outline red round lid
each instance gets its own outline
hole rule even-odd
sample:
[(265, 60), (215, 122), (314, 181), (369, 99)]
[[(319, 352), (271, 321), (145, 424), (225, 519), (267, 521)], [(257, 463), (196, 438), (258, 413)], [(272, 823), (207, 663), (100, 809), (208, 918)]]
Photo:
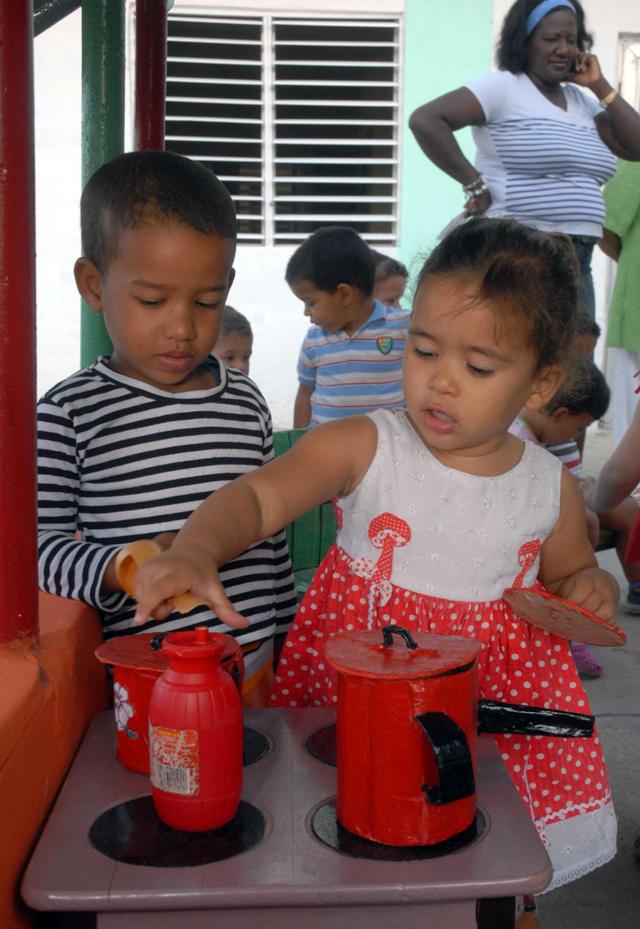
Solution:
[[(156, 670), (160, 673), (168, 667), (168, 656), (166, 651), (160, 647), (164, 634), (152, 633), (140, 633), (132, 635), (113, 638), (103, 643), (96, 649), (95, 654), (101, 663), (116, 666), (144, 670)], [(240, 646), (231, 635), (220, 633), (210, 634), (223, 641), (223, 651), (221, 656), (223, 660), (240, 652)], [(172, 633), (171, 637), (178, 635), (189, 635), (193, 641), (194, 631), (186, 633)], [(151, 643), (153, 639), (158, 639), (158, 649), (152, 649)]]
[(378, 630), (363, 632), (342, 632), (328, 640), (325, 646), (325, 655), (330, 664), (338, 671), (358, 676), (394, 680), (422, 679), (435, 677), (473, 665), (482, 648), (476, 641), (457, 636), (445, 636), (429, 633), (411, 633), (403, 627), (391, 625)]
[(133, 635), (113, 638), (103, 643), (96, 649), (95, 654), (100, 662), (119, 667), (124, 667), (143, 670), (156, 670), (160, 672), (164, 671), (168, 665), (167, 655), (161, 651), (159, 642), (157, 651), (151, 647), (151, 641), (158, 637), (158, 633), (141, 633)]

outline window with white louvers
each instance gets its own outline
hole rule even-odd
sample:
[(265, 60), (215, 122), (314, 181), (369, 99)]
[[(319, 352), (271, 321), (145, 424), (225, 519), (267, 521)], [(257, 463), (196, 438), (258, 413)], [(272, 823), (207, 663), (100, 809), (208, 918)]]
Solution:
[(169, 17), (167, 80), (166, 148), (193, 157), (210, 167), (226, 184), (237, 206), (240, 241), (267, 244), (296, 244), (321, 225), (352, 225), (370, 244), (396, 245), (398, 216), (400, 25), (398, 17), (320, 17), (185, 15), (175, 11)]

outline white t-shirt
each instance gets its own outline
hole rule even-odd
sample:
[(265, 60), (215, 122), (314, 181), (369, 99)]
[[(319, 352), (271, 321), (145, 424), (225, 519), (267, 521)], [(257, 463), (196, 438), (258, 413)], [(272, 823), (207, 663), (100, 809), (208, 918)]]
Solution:
[(551, 103), (536, 87), (527, 75), (499, 71), (470, 80), (466, 85), (478, 100), (485, 114), (486, 125), (471, 128), (477, 148), (476, 167), (487, 181), (493, 201), (487, 215), (514, 218), (544, 231), (582, 235), (601, 236), (604, 208), (601, 187), (616, 171), (616, 158), (599, 137), (594, 118), (602, 109), (597, 101), (572, 84), (563, 85), (567, 107), (566, 111)]

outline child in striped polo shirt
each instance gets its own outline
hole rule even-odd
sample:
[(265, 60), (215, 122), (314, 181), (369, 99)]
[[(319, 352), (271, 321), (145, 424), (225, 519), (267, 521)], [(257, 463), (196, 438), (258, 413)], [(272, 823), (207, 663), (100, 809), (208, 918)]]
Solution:
[(299, 386), (294, 406), (294, 428), (304, 428), (381, 408), (392, 410), (403, 407), (402, 376), (402, 360), (410, 314), (405, 310), (387, 306), (373, 298), (375, 259), (371, 250), (353, 229), (340, 227), (326, 227), (316, 231), (294, 252), (287, 266), (285, 277), (292, 291), (304, 303), (304, 311), (312, 323), (303, 342), (298, 363)]

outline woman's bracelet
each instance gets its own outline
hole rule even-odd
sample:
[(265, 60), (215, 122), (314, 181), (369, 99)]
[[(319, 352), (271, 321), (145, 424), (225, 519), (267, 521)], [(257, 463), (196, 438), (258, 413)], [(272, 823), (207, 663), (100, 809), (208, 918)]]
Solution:
[(488, 186), (483, 176), (481, 175), (469, 185), (463, 185), (463, 191), (466, 197), (471, 200), (477, 199), (484, 194), (489, 192)]
[(618, 95), (618, 93), (614, 88), (608, 93), (603, 98), (599, 100), (600, 104), (605, 108), (609, 106)]

